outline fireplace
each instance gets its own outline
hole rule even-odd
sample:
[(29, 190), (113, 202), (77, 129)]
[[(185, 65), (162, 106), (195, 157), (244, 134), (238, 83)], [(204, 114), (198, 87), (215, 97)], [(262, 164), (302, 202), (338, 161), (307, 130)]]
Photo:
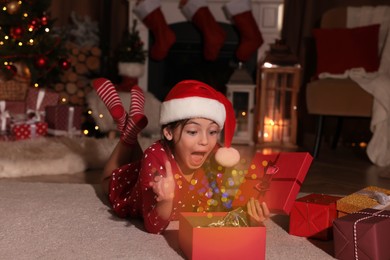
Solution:
[[(176, 33), (177, 41), (169, 52), (168, 56), (162, 62), (157, 62), (150, 60), (147, 61), (144, 75), (139, 78), (139, 86), (145, 90), (150, 91), (162, 100), (171, 87), (178, 81), (185, 78), (190, 78), (202, 80), (212, 85), (215, 85), (217, 89), (223, 91), (236, 63), (234, 59), (234, 50), (237, 48), (239, 40), (238, 34), (231, 22), (226, 16), (221, 7), (230, 0), (207, 0), (207, 4), (216, 21), (220, 24), (228, 34), (227, 39), (223, 47), (217, 60), (213, 62), (207, 62), (202, 59), (203, 55), (202, 36), (192, 23), (187, 21), (178, 7), (178, 0), (161, 0), (161, 8), (167, 22)], [(268, 49), (269, 44), (274, 42), (280, 36), (283, 13), (283, 4), (284, 0), (252, 0), (252, 12), (262, 34), (265, 43), (259, 48), (257, 53), (245, 64), (250, 74), (254, 77), (256, 66), (256, 61), (262, 58)], [(153, 39), (148, 30), (140, 20), (139, 22), (140, 37), (149, 49)], [(137, 1), (128, 0), (129, 6), (129, 26), (133, 19), (138, 19), (132, 11)], [(217, 81), (216, 85), (212, 82)]]
[[(158, 99), (163, 100), (166, 95), (173, 86), (178, 82), (185, 79), (193, 79), (202, 81), (212, 86), (223, 93), (226, 93), (226, 85), (235, 68), (239, 65), (235, 57), (235, 52), (239, 43), (239, 36), (234, 26), (228, 23), (218, 22), (225, 31), (227, 35), (225, 42), (219, 53), (218, 58), (214, 61), (206, 61), (203, 57), (203, 44), (201, 32), (189, 21), (173, 23), (169, 25), (176, 35), (176, 42), (171, 48), (166, 58), (161, 61), (148, 60), (148, 90), (155, 95)], [(255, 83), (256, 60), (257, 56), (255, 52), (252, 57), (245, 64), (248, 71), (253, 77)], [(153, 45), (153, 37), (150, 33), (149, 38), (150, 39), (148, 49)]]

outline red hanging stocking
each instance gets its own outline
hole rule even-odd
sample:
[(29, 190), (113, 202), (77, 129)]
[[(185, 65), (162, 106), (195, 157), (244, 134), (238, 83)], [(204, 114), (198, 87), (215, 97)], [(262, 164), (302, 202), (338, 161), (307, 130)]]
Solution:
[(155, 60), (159, 61), (164, 59), (168, 53), (169, 50), (176, 40), (176, 37), (174, 33), (168, 25), (162, 12), (160, 5), (160, 1), (156, 0), (144, 0), (135, 7), (133, 11), (137, 16), (152, 33), (154, 38), (154, 43), (150, 50), (150, 57)]
[(206, 4), (205, 0), (190, 0), (186, 3), (185, 3), (181, 10), (188, 20), (192, 21), (195, 25), (202, 33), (204, 42), (203, 47), (204, 58), (207, 60), (212, 61), (217, 59), (219, 52), (223, 45), (226, 37), (226, 33), (220, 25), (216, 21)]
[(232, 19), (234, 24), (237, 28), (239, 32), (240, 38), (240, 42), (238, 48), (236, 52), (236, 57), (241, 61), (247, 61), (257, 50), (263, 43), (263, 39), (252, 13), (250, 4), (250, 0), (233, 0), (224, 6), (226, 12), (228, 16)]

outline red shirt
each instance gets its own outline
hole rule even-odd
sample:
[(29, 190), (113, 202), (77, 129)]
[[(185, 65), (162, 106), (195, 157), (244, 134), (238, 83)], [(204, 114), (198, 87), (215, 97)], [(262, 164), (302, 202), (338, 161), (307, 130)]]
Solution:
[[(219, 192), (218, 187), (222, 180), (222, 174), (218, 174), (212, 173), (209, 158), (205, 163), (202, 168), (196, 170), (191, 180), (187, 181), (181, 172), (172, 154), (168, 148), (163, 147), (162, 143), (158, 141), (145, 150), (143, 159), (141, 161), (125, 165), (115, 170), (111, 177), (109, 196), (110, 201), (115, 212), (121, 217), (142, 217), (144, 221), (144, 225), (146, 230), (151, 233), (160, 233), (165, 230), (171, 220), (177, 220), (180, 212), (202, 212), (210, 210), (210, 205), (216, 205), (213, 196), (215, 192)], [(166, 175), (165, 164), (166, 159), (171, 163), (173, 174), (175, 181), (175, 194), (171, 216), (168, 220), (164, 220), (157, 214), (156, 207), (157, 203), (155, 194), (149, 184), (154, 180), (155, 174)], [(214, 181), (214, 185), (210, 185), (210, 181)]]

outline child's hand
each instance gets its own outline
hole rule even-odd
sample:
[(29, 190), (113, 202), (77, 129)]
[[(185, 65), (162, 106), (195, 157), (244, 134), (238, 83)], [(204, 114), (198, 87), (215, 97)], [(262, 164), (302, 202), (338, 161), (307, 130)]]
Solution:
[(171, 165), (169, 161), (166, 161), (165, 165), (166, 171), (166, 177), (164, 177), (160, 175), (155, 176), (154, 181), (155, 182), (150, 182), (150, 185), (153, 189), (157, 196), (157, 201), (162, 201), (173, 200), (174, 196), (175, 186), (172, 170)]
[(251, 226), (258, 226), (262, 224), (265, 220), (269, 218), (270, 214), (270, 212), (265, 202), (260, 203), (257, 199), (256, 201), (253, 197), (248, 201), (247, 206), (247, 212), (249, 216), (249, 221)]

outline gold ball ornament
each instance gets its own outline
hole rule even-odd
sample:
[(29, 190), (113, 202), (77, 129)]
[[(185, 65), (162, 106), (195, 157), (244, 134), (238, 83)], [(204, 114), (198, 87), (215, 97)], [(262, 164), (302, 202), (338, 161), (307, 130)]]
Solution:
[(20, 7), (20, 4), (19, 6), (18, 1), (13, 1), (9, 2), (6, 6), (7, 10), (8, 13), (12, 15), (13, 14), (17, 13)]

